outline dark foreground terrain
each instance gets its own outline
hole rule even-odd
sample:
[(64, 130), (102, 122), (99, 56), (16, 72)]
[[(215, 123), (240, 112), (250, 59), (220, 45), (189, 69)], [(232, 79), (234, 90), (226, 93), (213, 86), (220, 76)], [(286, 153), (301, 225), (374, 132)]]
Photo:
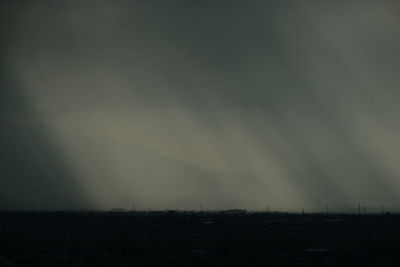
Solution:
[(57, 212), (27, 213), (1, 212), (0, 217), (0, 266), (164, 266), (343, 266), (349, 263), (353, 266), (400, 266), (400, 216), (396, 215), (310, 215), (298, 215), (271, 213), (188, 213), (166, 212)]

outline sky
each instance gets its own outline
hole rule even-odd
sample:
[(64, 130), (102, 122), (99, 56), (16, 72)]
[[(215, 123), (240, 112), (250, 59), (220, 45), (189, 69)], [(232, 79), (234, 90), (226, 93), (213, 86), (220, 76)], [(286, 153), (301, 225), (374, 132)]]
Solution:
[(136, 208), (141, 209), (211, 209), (245, 208), (252, 210), (321, 211), (329, 204), (330, 210), (356, 212), (359, 203), (371, 211), (389, 210), (398, 211), (400, 207), (400, 56), (400, 3), (394, 0), (336, 1), (264, 1), (116, 0), (82, 1), (1, 1), (0, 8), (0, 208), (27, 210)]

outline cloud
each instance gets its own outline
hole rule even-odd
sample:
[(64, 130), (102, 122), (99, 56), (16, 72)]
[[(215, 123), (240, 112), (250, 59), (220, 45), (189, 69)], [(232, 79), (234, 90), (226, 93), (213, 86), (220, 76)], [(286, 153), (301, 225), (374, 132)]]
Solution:
[[(34, 1), (26, 4), (7, 4), (8, 14), (2, 19), (3, 65), (12, 76), (11, 80), (22, 88), (16, 98), (9, 89), (2, 92), (13, 101), (23, 98), (30, 110), (17, 111), (9, 101), (2, 106), (3, 120), (46, 125), (45, 139), (49, 139), (78, 174), (80, 184), (86, 193), (102, 205), (118, 204), (108, 199), (122, 192), (128, 198), (135, 198), (136, 191), (127, 189), (146, 184), (143, 194), (159, 199), (163, 193), (163, 174), (152, 172), (152, 168), (162, 170), (159, 161), (151, 157), (145, 165), (153, 167), (139, 172), (131, 160), (129, 154), (141, 155), (133, 143), (154, 149), (169, 158), (192, 165), (206, 173), (209, 191), (224, 196), (213, 202), (214, 207), (235, 204), (257, 209), (268, 204), (284, 209), (323, 209), (326, 203), (341, 210), (351, 210), (360, 202), (379, 207), (382, 202), (394, 208), (398, 200), (398, 118), (398, 61), (396, 50), (400, 39), (397, 32), (399, 21), (395, 14), (399, 7), (395, 1), (375, 1), (321, 4), (314, 1), (298, 2), (292, 1), (266, 2), (262, 1), (219, 3), (212, 1), (193, 2), (177, 1), (166, 3), (162, 1), (111, 1), (54, 3), (50, 1)], [(195, 190), (179, 189), (179, 181), (166, 197), (173, 199), (177, 197), (192, 198)], [(173, 165), (167, 179), (191, 179), (177, 176), (182, 166)], [(149, 178), (126, 178), (138, 172)], [(142, 196), (155, 207), (161, 203)], [(148, 187), (152, 179), (159, 182), (159, 186)], [(87, 146), (91, 139), (103, 141)], [(25, 114), (36, 111), (34, 118)], [(30, 127), (27, 132), (36, 132)], [(114, 192), (110, 184), (116, 185)]]

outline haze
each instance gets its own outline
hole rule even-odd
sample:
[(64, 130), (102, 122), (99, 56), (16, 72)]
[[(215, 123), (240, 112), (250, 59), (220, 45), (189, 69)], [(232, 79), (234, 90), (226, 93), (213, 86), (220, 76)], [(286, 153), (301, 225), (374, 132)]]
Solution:
[(244, 208), (255, 210), (298, 210), (321, 211), (327, 203), (332, 211), (356, 211), (359, 202), (370, 210), (398, 210), (400, 197), (400, 74), (400, 2), (393, 0), (369, 1), (112, 1), (1, 1), (0, 87), (0, 167), (0, 205), (6, 209), (109, 209), (114, 207), (144, 209), (199, 209), (201, 204), (206, 209)]

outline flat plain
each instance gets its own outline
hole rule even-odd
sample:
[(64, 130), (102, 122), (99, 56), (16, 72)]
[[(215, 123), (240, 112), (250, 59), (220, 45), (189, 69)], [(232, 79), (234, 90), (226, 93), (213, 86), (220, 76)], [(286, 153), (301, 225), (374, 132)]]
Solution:
[(342, 266), (351, 264), (353, 266), (400, 266), (400, 215), (392, 214), (358, 215), (350, 214), (306, 214), (231, 212), (180, 212), (174, 211), (128, 212), (13, 212), (0, 212), (0, 266), (192, 266)]

